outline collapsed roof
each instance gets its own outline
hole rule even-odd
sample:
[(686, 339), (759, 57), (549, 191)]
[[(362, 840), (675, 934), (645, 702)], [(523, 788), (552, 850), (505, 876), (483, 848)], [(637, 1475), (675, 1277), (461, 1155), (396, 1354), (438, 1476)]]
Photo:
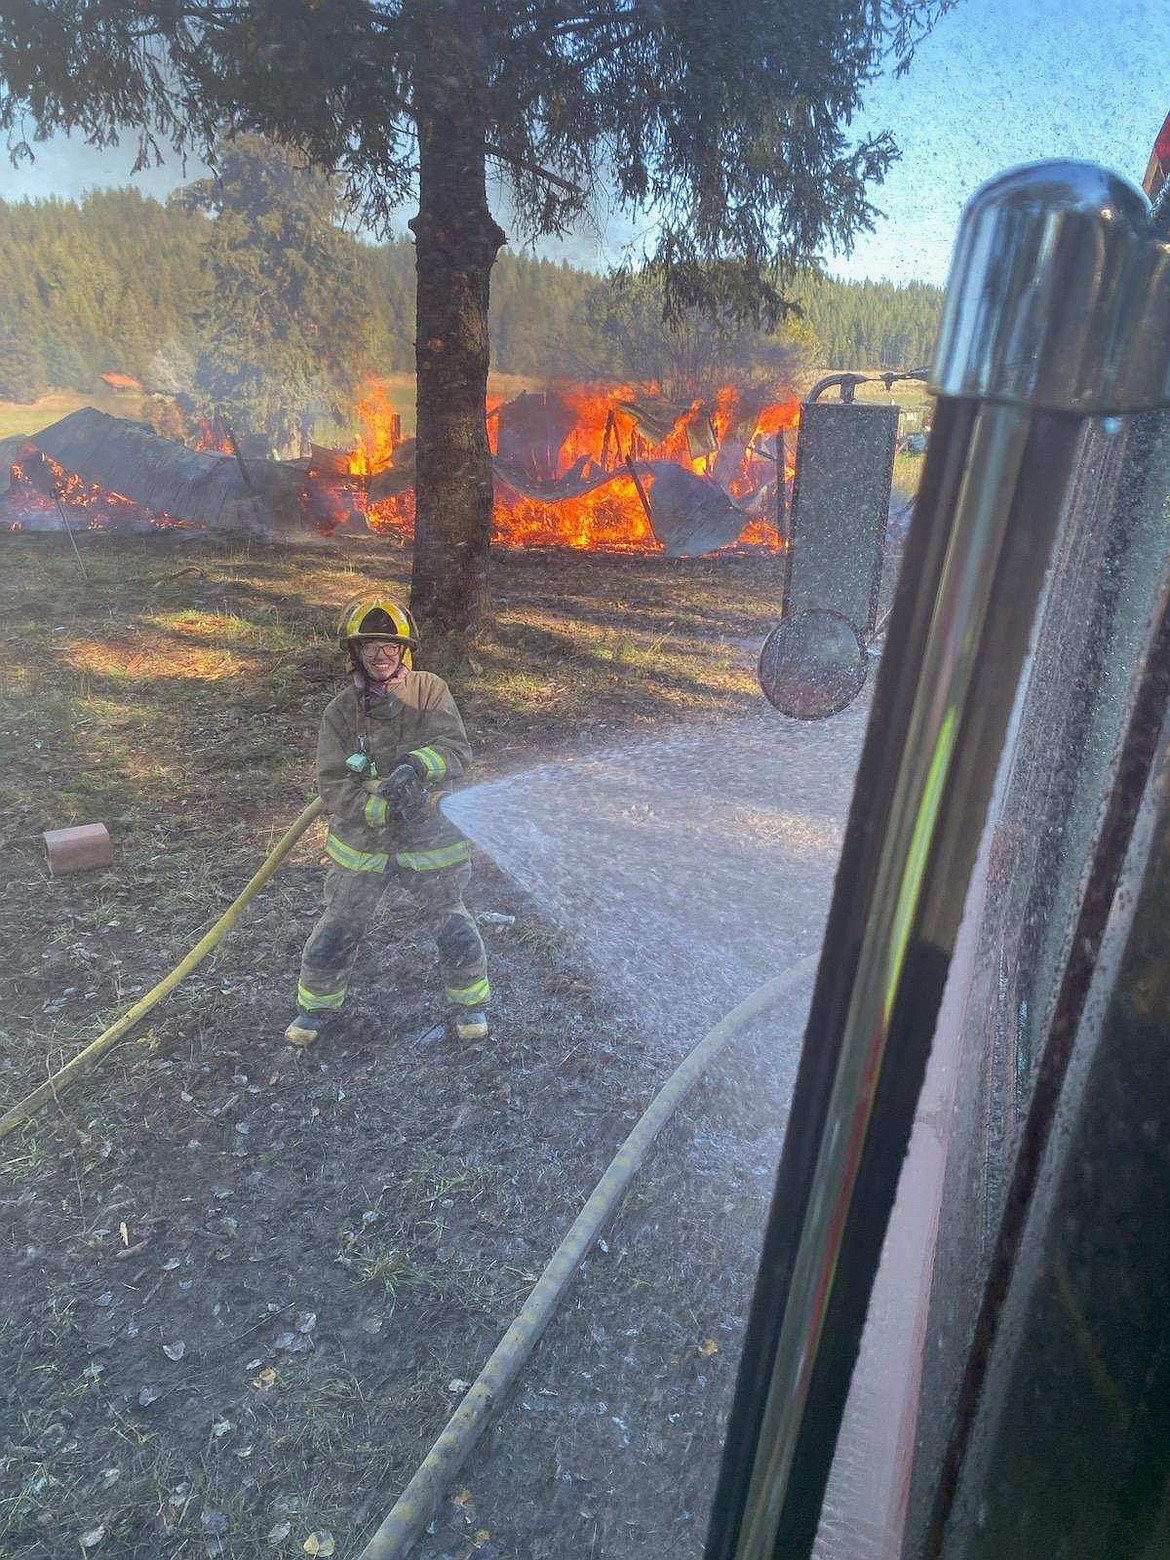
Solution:
[[(727, 493), (727, 481), (741, 460), (755, 424), (755, 408), (729, 428), (718, 445), (708, 415), (697, 405), (685, 408), (651, 396), (613, 403), (630, 416), (643, 439), (659, 442), (682, 424), (690, 446), (712, 456), (709, 475), (700, 474), (673, 459), (636, 457), (615, 439), (612, 464), (581, 456), (560, 472), (560, 454), (573, 424), (573, 413), (555, 392), (527, 393), (497, 409), (498, 449), (492, 464), (497, 487), (519, 497), (553, 505), (578, 498), (633, 476), (651, 530), (669, 557), (698, 556), (736, 543), (748, 523), (770, 503), (766, 486), (741, 503)], [(245, 470), (233, 455), (195, 449), (158, 435), (150, 426), (84, 407), (27, 439), (7, 441), (0, 455), (9, 465), (32, 445), (71, 475), (135, 502), (154, 513), (216, 529), (296, 530), (306, 523), (300, 509), (306, 462), (249, 461)], [(394, 463), (367, 481), (370, 504), (404, 493), (414, 485), (413, 439), (395, 448)], [(351, 477), (348, 454), (315, 446), (309, 468), (317, 481)]]
[(752, 516), (736, 504), (717, 483), (668, 460), (633, 461), (611, 472), (595, 468), (590, 476), (583, 475), (581, 461), (572, 470), (552, 483), (525, 483), (511, 472), (502, 472), (498, 461), (493, 462), (496, 478), (520, 496), (546, 502), (579, 497), (634, 474), (645, 502), (647, 519), (667, 557), (699, 556), (736, 543)]
[(93, 408), (81, 408), (36, 434), (29, 441), (68, 472), (134, 501), (155, 512), (217, 528), (238, 521), (239, 506), (251, 500), (237, 461), (232, 456), (196, 450), (159, 436), (149, 425), (115, 417)]
[[(735, 544), (749, 523), (775, 502), (773, 487), (760, 487), (747, 502), (736, 502), (728, 490), (747, 453), (763, 406), (759, 401), (742, 401), (721, 437), (715, 431), (715, 407), (700, 400), (684, 403), (646, 392), (611, 402), (598, 461), (581, 454), (562, 472), (561, 463), (569, 437), (576, 425), (576, 412), (557, 390), (523, 394), (495, 409), (497, 432), (493, 470), (497, 482), (519, 497), (549, 504), (581, 498), (619, 480), (633, 476), (648, 522), (668, 557), (697, 556)], [(659, 449), (673, 436), (693, 462), (705, 461), (704, 474), (689, 468), (682, 459), (667, 458)], [(639, 441), (623, 441), (613, 415), (619, 411), (629, 418)]]

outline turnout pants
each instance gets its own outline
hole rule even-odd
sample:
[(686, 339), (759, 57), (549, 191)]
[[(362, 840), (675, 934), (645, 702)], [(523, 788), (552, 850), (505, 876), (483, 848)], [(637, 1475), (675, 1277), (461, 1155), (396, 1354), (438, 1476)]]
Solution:
[(448, 1006), (459, 1008), (483, 1007), (490, 997), (485, 951), (476, 922), (463, 903), (462, 895), (471, 875), (470, 863), (412, 872), (390, 857), (383, 869), (356, 870), (336, 863), (327, 870), (324, 889), (325, 908), (304, 948), (298, 990), (298, 1006), (309, 1012), (338, 1010), (344, 1001), (353, 964), (379, 902), (387, 892), (405, 889), (418, 906), (436, 943)]

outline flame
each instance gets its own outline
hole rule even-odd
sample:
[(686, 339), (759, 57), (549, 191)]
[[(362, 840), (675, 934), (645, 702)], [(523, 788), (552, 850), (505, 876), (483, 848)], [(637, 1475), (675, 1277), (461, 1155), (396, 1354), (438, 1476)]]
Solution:
[(578, 498), (549, 502), (508, 494), (508, 488), (497, 484), (493, 540), (507, 547), (558, 546), (581, 550), (603, 550), (617, 552), (658, 552), (663, 549), (656, 538), (633, 478), (619, 475), (614, 480)]
[(766, 405), (759, 414), (755, 431), (755, 437), (766, 437), (774, 435), (782, 430), (797, 429), (800, 419), (801, 403), (798, 398)]
[(363, 428), (353, 448), (337, 452), (313, 445), (311, 459), (300, 494), (301, 517), (321, 534), (328, 535), (351, 520), (364, 522), (374, 532), (392, 531), (412, 537), (414, 508), (412, 492), (373, 504), (370, 500), (369, 480), (394, 465), (394, 455), (401, 442), (401, 417), (390, 397), (388, 387), (381, 379), (371, 376), (355, 393), (355, 408)]
[(756, 519), (749, 521), (732, 548), (771, 553), (783, 550), (784, 544), (775, 526), (766, 520)]
[[(545, 500), (516, 492), (503, 481), (496, 479), (494, 540), (508, 546), (552, 546), (613, 551), (661, 552), (648, 512), (653, 502), (653, 475), (640, 472), (636, 481), (632, 462), (673, 461), (700, 476), (716, 477), (745, 509), (745, 528), (737, 544), (756, 550), (780, 551), (783, 543), (775, 527), (751, 512), (751, 505), (767, 503), (776, 483), (775, 435), (799, 423), (800, 402), (790, 397), (770, 401), (754, 414), (735, 387), (722, 387), (710, 400), (695, 399), (666, 433), (654, 439), (627, 406), (658, 392), (658, 386), (611, 385), (560, 385), (555, 392), (575, 418), (557, 456), (556, 478), (563, 478), (584, 460), (579, 474), (583, 480), (612, 473), (612, 479), (583, 493), (568, 492)], [(788, 440), (785, 449), (785, 478), (791, 479), (796, 440)], [(489, 419), (494, 454), (498, 453), (498, 417)], [(735, 458), (737, 437), (744, 447), (732, 471), (716, 469)]]
[(370, 529), (376, 533), (395, 533), (413, 542), (415, 527), (415, 497), (413, 487), (402, 493), (369, 506), (366, 519)]
[(632, 446), (633, 422), (629, 415), (615, 403), (632, 399), (637, 393), (633, 386), (623, 384), (614, 386), (560, 385), (556, 391), (574, 414), (576, 421), (561, 450), (562, 469), (569, 469), (582, 455), (611, 470), (622, 459), (613, 429), (619, 429), (620, 449), (629, 455)]
[(351, 453), (349, 467), (351, 474), (365, 476), (376, 475), (392, 464), (395, 450), (401, 439), (401, 419), (384, 381), (372, 376), (355, 396), (355, 409), (362, 423), (362, 432), (357, 448)]
[(500, 394), (489, 393), (486, 399), (485, 408), (490, 452), (494, 458), (498, 453), (498, 445), (499, 425), (497, 416), (500, 406), (504, 404), (506, 397)]
[(212, 421), (201, 420), (194, 435), (190, 441), (193, 448), (205, 452), (231, 455), (235, 454), (230, 438), (218, 419)]
[(63, 528), (61, 510), (65, 510), (65, 520), (73, 530), (103, 530), (129, 527), (144, 528), (182, 527), (191, 524), (163, 512), (153, 512), (140, 503), (69, 472), (53, 459), (30, 444), (18, 460), (11, 462), (9, 489), (0, 496), (0, 526), (14, 530)]

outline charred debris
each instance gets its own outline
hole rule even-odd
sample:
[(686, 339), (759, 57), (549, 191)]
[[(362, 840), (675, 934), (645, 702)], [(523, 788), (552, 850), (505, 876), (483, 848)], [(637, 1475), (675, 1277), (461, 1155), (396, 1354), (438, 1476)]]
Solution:
[[(493, 402), (488, 413), (495, 488), (495, 541), (505, 546), (549, 546), (695, 556), (734, 547), (779, 551), (799, 413), (797, 400), (751, 400), (729, 389), (685, 405), (628, 386), (564, 387)], [(169, 526), (272, 535), (391, 533), (410, 540), (414, 522), (414, 439), (402, 437), (400, 417), (387, 402), (369, 417), (361, 441), (350, 451), (312, 445), (307, 459), (245, 459), (228, 435), (218, 448), (198, 449), (162, 436), (149, 425), (84, 407), (35, 434), (0, 440), (0, 530), (150, 530)]]

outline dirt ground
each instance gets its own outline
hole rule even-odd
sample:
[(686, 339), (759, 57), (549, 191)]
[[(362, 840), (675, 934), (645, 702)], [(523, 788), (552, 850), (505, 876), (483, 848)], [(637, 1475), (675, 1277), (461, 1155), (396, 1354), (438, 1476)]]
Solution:
[[(0, 1146), (0, 1232), (7, 1304), (0, 1319), (0, 1557), (355, 1554), (404, 1486), (673, 1062), (663, 1037), (640, 1031), (575, 960), (567, 932), (541, 920), (523, 894), (481, 856), (470, 902), (509, 920), (484, 923), (496, 1002), (492, 1040), (462, 1052), (434, 1031), (441, 996), (428, 943), (399, 909), (365, 950), (345, 1017), (326, 1047), (304, 1057), (279, 1042), (321, 882), (320, 832), (304, 840), (227, 942), (84, 1081)], [(169, 535), (82, 538), (88, 581), (61, 537), (0, 537), (0, 625), (4, 656), (0, 916), (0, 1099), (15, 1102), (168, 972), (236, 893), (311, 792), (316, 721), (342, 670), (328, 637), (340, 603), (372, 582), (404, 583), (404, 556), (385, 542), (275, 547)], [(515, 1391), (417, 1550), (426, 1559), (699, 1556), (751, 1282), (751, 1258), (783, 1126), (745, 1077), (752, 1037), (670, 1125)], [(485, 775), (681, 720), (729, 720), (760, 701), (743, 648), (775, 621), (779, 565), (754, 556), (696, 561), (517, 553), (496, 559), (497, 633), (452, 679)], [(118, 855), (112, 871), (51, 879), (44, 865), (41, 830), (99, 818), (109, 823)]]

